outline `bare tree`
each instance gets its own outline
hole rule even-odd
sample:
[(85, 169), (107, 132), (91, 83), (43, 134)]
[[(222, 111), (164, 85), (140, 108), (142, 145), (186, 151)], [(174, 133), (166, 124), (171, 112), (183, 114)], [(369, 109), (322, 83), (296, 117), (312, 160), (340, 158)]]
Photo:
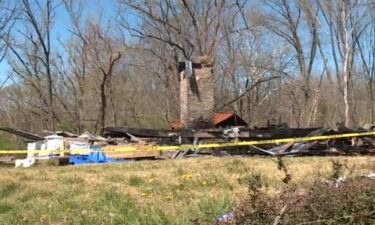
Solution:
[(47, 113), (48, 129), (55, 130), (55, 120), (59, 122), (58, 116), (54, 107), (53, 86), (54, 81), (52, 67), (53, 63), (51, 37), (51, 31), (53, 23), (55, 7), (55, 2), (52, 0), (41, 1), (37, 0), (30, 2), (30, 0), (21, 0), (20, 13), (17, 23), (20, 28), (11, 35), (7, 42), (7, 46), (10, 50), (9, 62), (14, 72), (24, 81), (32, 87), (37, 93), (42, 102), (42, 109)]
[[(319, 44), (318, 24), (317, 13), (317, 8), (313, 1), (299, 1), (297, 2), (285, 0), (265, 0), (264, 3), (263, 8), (261, 8), (264, 20), (263, 27), (271, 31), (285, 43), (291, 47), (291, 55), (295, 59), (298, 70), (294, 72), (297, 76), (293, 82), (288, 81), (289, 84), (293, 85), (289, 92), (290, 100), (293, 104), (291, 108), (293, 117), (295, 116), (296, 126), (303, 125), (301, 124), (308, 125), (309, 121), (307, 120), (299, 121), (304, 117), (308, 117), (309, 112), (315, 111), (313, 110), (314, 105), (311, 100), (313, 96), (311, 84), (311, 80), (314, 70), (313, 70), (317, 56), (317, 52)], [(300, 96), (299, 91), (301, 91), (302, 98), (297, 97), (295, 96)], [(302, 29), (303, 25), (309, 28), (307, 29)]]
[(14, 20), (17, 16), (18, 12), (18, 9), (16, 5), (4, 0), (0, 0), (0, 14), (1, 12), (0, 21), (0, 38), (1, 42), (0, 47), (0, 62), (3, 60), (5, 55), (7, 46), (5, 42), (9, 36), (10, 31), (13, 26), (14, 22)]
[[(313, 2), (309, 1), (302, 1), (294, 2), (286, 0), (267, 0), (265, 2), (266, 6), (272, 10), (272, 13), (267, 16), (265, 27), (269, 29), (280, 37), (293, 47), (298, 63), (299, 71), (302, 77), (302, 83), (301, 88), (303, 92), (304, 103), (306, 106), (310, 98), (310, 79), (316, 55), (318, 35), (317, 28), (317, 21), (316, 21), (314, 9), (312, 8)], [(310, 37), (310, 46), (307, 52), (304, 47), (303, 39), (302, 35), (306, 35), (306, 30), (301, 30), (302, 20), (304, 16), (307, 18), (309, 30), (308, 30)]]
[(369, 8), (365, 11), (368, 16), (368, 21), (366, 21), (366, 25), (358, 33), (355, 29), (355, 39), (357, 46), (360, 58), (362, 64), (363, 72), (365, 75), (367, 85), (366, 85), (368, 93), (369, 115), (369, 122), (374, 123), (375, 119), (374, 104), (375, 99), (374, 94), (375, 65), (375, 43), (374, 39), (375, 31), (375, 14), (374, 12), (375, 6), (374, 2), (373, 5), (369, 4)]
[(342, 85), (339, 84), (342, 88), (344, 104), (344, 111), (345, 125), (350, 127), (351, 123), (350, 119), (351, 117), (351, 107), (350, 100), (351, 92), (350, 86), (352, 81), (352, 77), (354, 58), (356, 43), (355, 34), (358, 30), (360, 17), (359, 13), (361, 9), (358, 0), (342, 1), (338, 0), (336, 1), (320, 1), (320, 5), (325, 21), (326, 21), (330, 31), (331, 41), (331, 46), (333, 58), (335, 65), (338, 82), (342, 81)]
[(61, 64), (59, 73), (63, 75), (63, 80), (66, 80), (65, 85), (70, 91), (74, 97), (73, 109), (70, 109), (69, 113), (75, 121), (75, 128), (77, 133), (81, 133), (85, 128), (84, 121), (87, 116), (85, 111), (86, 105), (84, 100), (85, 96), (87, 69), (88, 69), (87, 54), (87, 42), (81, 23), (83, 16), (82, 17), (84, 6), (82, 1), (63, 0), (63, 5), (70, 18), (71, 24), (70, 32), (72, 35), (69, 40), (61, 44), (64, 49), (65, 56), (60, 55)]
[[(232, 110), (236, 112), (254, 126), (265, 126), (268, 120), (274, 122), (285, 120), (295, 127), (333, 125), (336, 121), (344, 119), (347, 126), (365, 121), (363, 114), (371, 122), (375, 121), (374, 90), (375, 65), (373, 0), (299, 0), (228, 1), (224, 0), (190, 1), (161, 0), (149, 1), (117, 0), (119, 11), (114, 24), (112, 18), (104, 22), (100, 9), (97, 17), (84, 7), (85, 1), (61, 0), (20, 0), (15, 2), (0, 0), (0, 62), (6, 56), (2, 62), (10, 65), (9, 78), (6, 83), (0, 83), (1, 122), (34, 130), (64, 128), (79, 133), (86, 129), (102, 133), (106, 126), (126, 126), (161, 127), (179, 115), (179, 88), (178, 63), (183, 60), (209, 59), (210, 75), (216, 86), (208, 87), (215, 95), (214, 111)], [(55, 15), (64, 10), (71, 24), (66, 32), (71, 37), (59, 39), (54, 29)], [(366, 112), (358, 110), (366, 106)]]
[[(171, 112), (178, 108), (176, 104), (171, 104), (176, 97), (170, 98), (175, 88), (171, 89), (172, 86), (177, 86), (176, 83), (178, 61), (185, 60), (190, 60), (203, 59), (211, 62), (215, 62), (217, 46), (221, 38), (220, 30), (224, 13), (227, 6), (225, 0), (193, 1), (175, 1), (169, 0), (147, 1), (136, 1), (120, 0), (119, 3), (121, 7), (123, 16), (126, 12), (131, 12), (138, 17), (138, 24), (131, 23), (127, 23), (126, 18), (122, 17), (119, 23), (124, 30), (143, 43), (144, 50), (150, 51), (154, 55), (156, 60), (162, 63), (162, 67), (155, 67), (167, 74), (162, 76), (158, 72), (153, 74), (161, 81), (164, 86), (161, 90), (166, 90), (165, 96), (168, 100), (165, 103), (166, 107), (165, 118), (169, 121)], [(165, 47), (161, 49), (154, 46), (162, 46)], [(175, 76), (167, 77), (171, 74), (175, 74)], [(148, 65), (145, 66), (148, 70)]]
[(123, 13), (128, 11), (135, 13), (142, 22), (137, 26), (127, 23), (125, 17), (121, 22), (122, 27), (126, 29), (133, 36), (143, 39), (154, 39), (166, 44), (179, 50), (183, 58), (188, 59), (200, 56), (214, 56), (216, 48), (220, 38), (221, 17), (223, 13), (226, 4), (225, 0), (191, 1), (175, 1), (169, 0), (147, 1), (140, 1), (118, 0), (123, 9)]
[(98, 24), (89, 21), (87, 25), (87, 29), (85, 32), (85, 40), (87, 44), (85, 51), (86, 51), (88, 63), (89, 63), (89, 72), (98, 75), (94, 76), (98, 81), (99, 102), (98, 117), (97, 121), (95, 125), (95, 131), (100, 131), (100, 133), (103, 133), (106, 123), (106, 112), (108, 104), (108, 91), (110, 91), (111, 81), (115, 68), (119, 61), (122, 56), (124, 50), (124, 46), (122, 46), (121, 42), (117, 41), (108, 35), (112, 28), (110, 23), (103, 29)]

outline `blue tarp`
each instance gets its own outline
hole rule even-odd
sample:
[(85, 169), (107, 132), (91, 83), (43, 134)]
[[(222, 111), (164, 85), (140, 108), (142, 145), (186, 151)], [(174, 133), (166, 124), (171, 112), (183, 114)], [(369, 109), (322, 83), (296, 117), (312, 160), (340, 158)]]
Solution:
[(114, 159), (111, 158), (106, 156), (105, 153), (100, 151), (100, 147), (96, 146), (92, 146), (91, 149), (96, 151), (87, 154), (75, 155), (69, 156), (69, 164), (79, 164), (98, 163), (103, 163), (114, 162)]

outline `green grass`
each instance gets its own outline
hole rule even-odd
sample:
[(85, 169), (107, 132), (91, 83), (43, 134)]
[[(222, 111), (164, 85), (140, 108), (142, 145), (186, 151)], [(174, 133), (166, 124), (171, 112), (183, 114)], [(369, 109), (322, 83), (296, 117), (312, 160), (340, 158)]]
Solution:
[[(270, 195), (278, 194), (283, 186), (282, 180), (283, 174), (278, 169), (274, 158), (251, 157), (247, 158), (235, 157), (207, 157), (205, 158), (183, 159), (156, 161), (144, 161), (115, 164), (55, 167), (51, 166), (41, 166), (24, 169), (4, 168), (0, 169), (0, 218), (1, 224), (127, 224), (204, 224), (211, 223), (218, 215), (232, 210), (247, 195), (247, 177), (253, 173), (261, 173), (265, 184), (264, 191)], [(329, 157), (305, 157), (301, 158), (286, 158), (285, 162), (292, 177), (291, 186), (302, 189), (313, 181), (317, 176), (324, 180), (330, 176), (331, 164)], [(373, 169), (375, 160), (370, 157), (335, 157), (346, 165), (344, 175), (349, 176), (367, 173)]]
[(131, 175), (127, 180), (128, 185), (131, 186), (139, 186), (141, 185), (143, 181), (139, 176), (135, 175)]
[(0, 131), (0, 149), (25, 149), (25, 145), (20, 138), (14, 138), (16, 137), (11, 135), (11, 134), (3, 132)]
[(1, 187), (0, 188), (0, 199), (1, 199), (5, 198), (9, 196), (15, 192), (16, 192), (18, 187), (16, 183), (12, 181), (10, 181), (2, 183)]

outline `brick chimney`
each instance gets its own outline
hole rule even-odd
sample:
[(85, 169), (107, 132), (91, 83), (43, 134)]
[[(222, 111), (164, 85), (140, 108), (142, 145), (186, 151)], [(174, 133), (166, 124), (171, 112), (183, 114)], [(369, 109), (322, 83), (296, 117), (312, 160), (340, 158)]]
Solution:
[(180, 114), (181, 128), (208, 128), (213, 127), (214, 99), (214, 91), (213, 68), (212, 70), (213, 60), (207, 57), (202, 57), (192, 62), (188, 61), (180, 63), (179, 67), (180, 71)]

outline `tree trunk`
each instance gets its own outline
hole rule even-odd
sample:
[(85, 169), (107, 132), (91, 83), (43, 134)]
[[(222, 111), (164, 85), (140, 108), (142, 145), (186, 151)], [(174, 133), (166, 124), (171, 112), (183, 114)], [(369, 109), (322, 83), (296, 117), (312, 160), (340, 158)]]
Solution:
[(49, 72), (49, 68), (47, 74), (48, 76), (48, 112), (49, 124), (49, 128), (51, 131), (55, 131), (54, 111), (53, 104), (53, 88), (52, 79), (50, 74), (48, 74)]
[(348, 127), (350, 126), (350, 112), (349, 97), (350, 77), (349, 65), (350, 55), (349, 39), (349, 35), (347, 27), (347, 18), (346, 20), (347, 15), (345, 11), (344, 6), (341, 13), (341, 20), (343, 32), (342, 36), (342, 44), (344, 56), (343, 69), (343, 78), (344, 84), (343, 82), (344, 90), (344, 96), (345, 116), (345, 126)]
[(105, 126), (105, 120), (106, 112), (107, 100), (105, 91), (106, 87), (105, 89), (107, 79), (107, 75), (104, 75), (102, 83), (100, 85), (100, 100), (101, 98), (99, 113), (99, 119), (98, 121), (100, 134), (103, 134)]
[(374, 100), (373, 89), (373, 81), (372, 76), (369, 80), (369, 94), (370, 100), (369, 105), (370, 103), (369, 110), (371, 124), (375, 123), (374, 122), (374, 112), (373, 107), (374, 103), (373, 105)]

